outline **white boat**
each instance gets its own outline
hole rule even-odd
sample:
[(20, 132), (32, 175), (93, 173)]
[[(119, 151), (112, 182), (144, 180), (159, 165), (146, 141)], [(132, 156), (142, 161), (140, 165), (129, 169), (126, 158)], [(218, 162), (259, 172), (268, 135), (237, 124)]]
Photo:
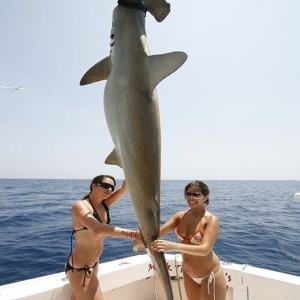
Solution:
[[(154, 300), (152, 299), (164, 300), (165, 298), (162, 286), (150, 260), (148, 254), (143, 254), (129, 257), (100, 264), (99, 271), (99, 276), (105, 300), (114, 300), (118, 299), (127, 300)], [(300, 300), (300, 277), (283, 273), (245, 265), (222, 262), (222, 266), (227, 279), (227, 291), (226, 300)], [(0, 287), (0, 300), (18, 299), (35, 300), (65, 300), (70, 299), (71, 291), (70, 286), (64, 272), (54, 274), (4, 285)], [(167, 265), (170, 275), (174, 296), (174, 300), (187, 300), (183, 283), (182, 272), (182, 255), (166, 254)]]
[(296, 192), (294, 195), (294, 197), (296, 200), (300, 200), (300, 192)]

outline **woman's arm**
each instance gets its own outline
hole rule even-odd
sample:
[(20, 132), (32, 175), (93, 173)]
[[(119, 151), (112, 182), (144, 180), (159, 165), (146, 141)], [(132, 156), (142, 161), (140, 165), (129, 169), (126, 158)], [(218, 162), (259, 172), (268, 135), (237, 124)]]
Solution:
[(158, 252), (163, 252), (174, 251), (193, 255), (200, 256), (207, 256), (212, 250), (215, 242), (218, 236), (219, 228), (219, 222), (217, 217), (210, 215), (205, 231), (203, 238), (200, 245), (188, 244), (178, 243), (162, 240), (157, 240), (152, 243), (152, 249)]
[(124, 180), (121, 187), (115, 190), (105, 202), (109, 207), (115, 204), (119, 201), (121, 200), (128, 190), (126, 181)]
[(181, 212), (183, 211), (179, 212), (178, 212), (172, 216), (169, 220), (160, 227), (160, 237), (164, 236), (165, 235), (170, 232), (176, 228), (180, 220), (185, 212)]
[(139, 231), (127, 229), (116, 227), (99, 222), (82, 202), (83, 201), (76, 201), (72, 207), (72, 215), (74, 224), (81, 223), (76, 226), (84, 226), (94, 233), (100, 235), (110, 237), (124, 238), (135, 239), (141, 240), (142, 238), (141, 234)]

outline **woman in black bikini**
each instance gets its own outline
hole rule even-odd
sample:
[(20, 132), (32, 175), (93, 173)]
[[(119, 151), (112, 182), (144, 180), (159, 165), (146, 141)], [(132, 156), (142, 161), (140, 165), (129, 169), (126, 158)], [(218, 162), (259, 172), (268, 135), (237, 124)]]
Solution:
[(163, 240), (157, 240), (152, 243), (152, 248), (156, 251), (160, 252), (175, 251), (181, 252), (183, 261), (182, 263), (184, 282), (186, 293), (189, 300), (225, 300), (226, 294), (226, 283), (224, 274), (218, 257), (213, 250), (213, 246), (218, 237), (219, 229), (219, 222), (217, 217), (207, 211), (206, 207), (209, 203), (209, 189), (207, 185), (200, 181), (193, 181), (186, 186), (184, 193), (187, 203), (190, 208), (188, 211), (181, 211), (172, 216), (160, 229), (160, 237), (175, 229), (175, 232), (180, 242), (176, 243)]
[[(106, 236), (121, 238), (129, 238), (141, 240), (141, 234), (137, 231), (120, 228), (109, 225), (110, 221), (109, 212), (109, 207), (118, 202), (125, 194), (127, 190), (127, 186), (125, 180), (120, 188), (114, 191), (116, 182), (114, 178), (109, 175), (101, 175), (94, 178), (90, 185), (90, 193), (85, 196), (82, 200), (75, 201), (72, 206), (72, 211), (73, 231), (71, 237), (71, 252), (66, 262), (65, 271), (69, 280), (72, 290), (72, 299), (99, 300), (103, 299), (100, 285), (97, 277), (98, 263), (100, 257), (103, 250), (103, 243)], [(73, 236), (75, 236), (76, 244), (73, 250), (72, 244)]]

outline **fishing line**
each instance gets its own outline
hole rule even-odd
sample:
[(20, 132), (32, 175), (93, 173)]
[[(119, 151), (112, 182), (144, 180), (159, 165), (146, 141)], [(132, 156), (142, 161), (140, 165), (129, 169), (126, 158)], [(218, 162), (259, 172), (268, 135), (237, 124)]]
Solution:
[(180, 283), (180, 277), (178, 271), (177, 257), (179, 257), (182, 255), (178, 254), (176, 255), (175, 256), (175, 265), (176, 273), (178, 288), (179, 292), (180, 300), (182, 300), (182, 295)]
[[(155, 270), (154, 277), (153, 293), (153, 295), (152, 299), (155, 300), (157, 300), (157, 289), (156, 280), (157, 282), (156, 278), (158, 273), (157, 272), (155, 268), (154, 272)], [(149, 249), (147, 247), (146, 250), (150, 258), (150, 261), (153, 261), (151, 253)]]

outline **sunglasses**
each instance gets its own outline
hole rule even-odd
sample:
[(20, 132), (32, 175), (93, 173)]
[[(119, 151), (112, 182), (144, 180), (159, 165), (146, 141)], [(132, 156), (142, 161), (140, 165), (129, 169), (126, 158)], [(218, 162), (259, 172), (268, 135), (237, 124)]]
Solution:
[(192, 197), (196, 198), (200, 198), (201, 196), (201, 194), (200, 193), (192, 192), (186, 192), (186, 197), (192, 196)]
[(100, 186), (102, 188), (103, 188), (107, 190), (112, 189), (110, 190), (114, 191), (114, 186), (108, 183), (102, 182), (96, 182), (95, 185)]

